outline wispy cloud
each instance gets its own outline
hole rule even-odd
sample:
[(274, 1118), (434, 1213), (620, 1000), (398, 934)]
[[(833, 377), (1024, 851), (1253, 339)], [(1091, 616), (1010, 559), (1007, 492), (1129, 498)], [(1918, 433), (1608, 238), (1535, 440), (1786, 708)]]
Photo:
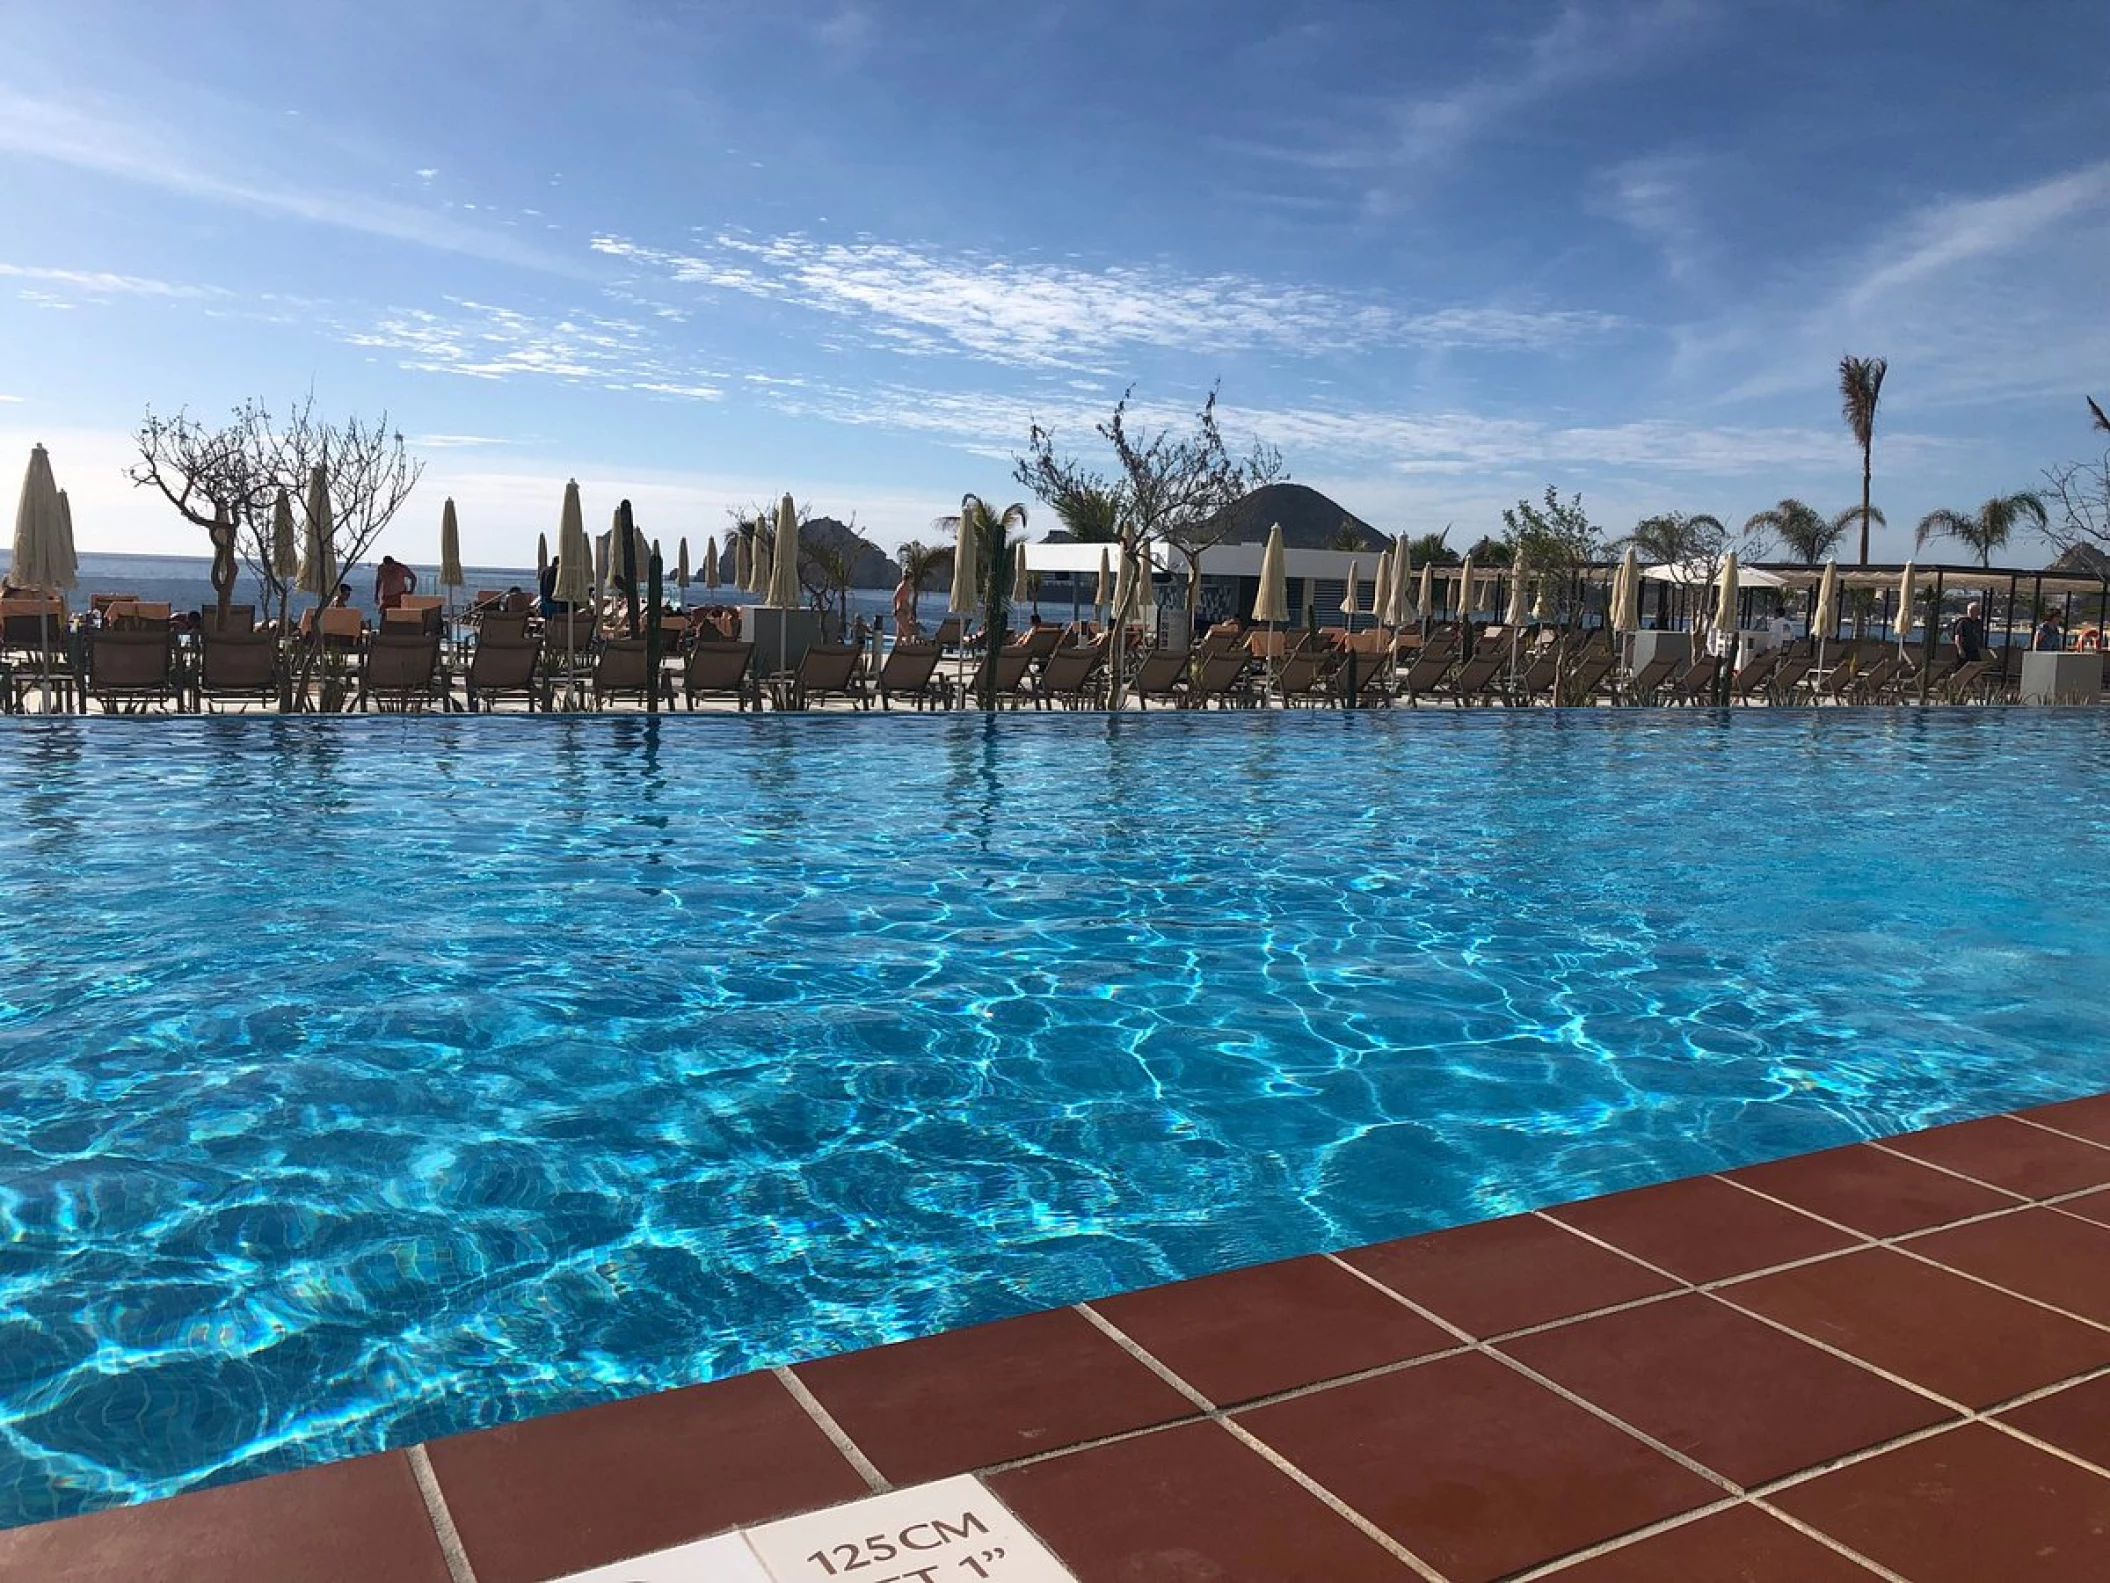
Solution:
[(1962, 264), (2017, 252), (2032, 245), (2048, 228), (2083, 212), (2102, 209), (2110, 200), (2110, 160), (2009, 192), (1983, 198), (1950, 200), (1925, 209), (1909, 220), (1901, 235), (1890, 238), (1881, 256), (1846, 295), (1845, 303), (1851, 309), (1865, 309), (1901, 289)]
[(1695, 276), (1708, 245), (1703, 225), (1696, 211), (1694, 190), (1709, 162), (1690, 151), (1643, 156), (1621, 162), (1597, 173), (1593, 207), (1623, 224), (1659, 253), (1669, 279), (1683, 284)]
[(414, 447), (440, 450), (475, 449), (516, 446), (524, 442), (505, 438), (466, 434), (427, 433), (411, 436), (407, 442)]
[(718, 400), (724, 392), (719, 377), (666, 349), (648, 327), (633, 321), (592, 314), (540, 315), (471, 300), (449, 298), (446, 310), (397, 309), (370, 323), (343, 328), (341, 337), (349, 345), (394, 353), (401, 368), (493, 381), (534, 377), (699, 400)]
[(228, 295), (217, 288), (177, 284), (143, 277), (100, 271), (87, 271), (0, 263), (0, 278), (18, 279), (60, 288), (70, 295), (103, 298), (114, 296), (138, 296), (171, 299), (198, 299)]
[(1109, 359), (1140, 347), (1206, 354), (1259, 350), (1340, 356), (1378, 347), (1544, 349), (1618, 329), (1619, 320), (1597, 312), (1503, 305), (1458, 305), (1411, 313), (1370, 297), (1231, 274), (1194, 275), (1161, 265), (1114, 265), (1099, 269), (970, 253), (947, 254), (886, 242), (830, 243), (795, 234), (759, 239), (721, 233), (702, 249), (686, 252), (654, 248), (609, 234), (594, 238), (594, 251), (652, 271), (665, 281), (786, 302), (841, 318), (861, 328), (869, 344), (916, 356), (951, 351), (1018, 366), (1100, 368)]
[(544, 272), (577, 276), (589, 273), (580, 262), (534, 248), (503, 231), (482, 228), (415, 205), (216, 168), (213, 161), (186, 148), (185, 139), (174, 128), (134, 120), (127, 106), (105, 105), (90, 111), (69, 103), (0, 90), (0, 151), (136, 182), (163, 191), (277, 217), (287, 217)]

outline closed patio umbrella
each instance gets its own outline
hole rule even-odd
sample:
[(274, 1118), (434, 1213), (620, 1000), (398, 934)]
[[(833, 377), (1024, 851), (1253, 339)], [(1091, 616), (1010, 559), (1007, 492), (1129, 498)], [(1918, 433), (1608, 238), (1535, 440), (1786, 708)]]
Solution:
[[(305, 504), (306, 528), (304, 555), (298, 574), (298, 590), (315, 596), (325, 604), (333, 597), (338, 578), (334, 561), (334, 524), (325, 468), (317, 465), (312, 469)], [(321, 624), (317, 621), (318, 638)]]
[(766, 518), (758, 517), (750, 541), (750, 592), (763, 597), (763, 603), (774, 579), (774, 559), (771, 548), (772, 528)]
[(677, 586), (685, 593), (691, 581), (691, 566), (688, 542), (685, 535), (680, 538), (678, 545), (676, 575)]
[(1354, 616), (1361, 614), (1359, 580), (1359, 563), (1351, 559), (1346, 578), (1344, 596), (1339, 607), (1341, 613), (1348, 618), (1348, 630), (1353, 631)]
[(706, 590), (715, 591), (719, 585), (719, 553), (716, 538), (714, 534), (707, 539), (703, 567), (703, 582)]
[(1388, 549), (1380, 552), (1374, 580), (1371, 609), (1371, 613), (1380, 627), (1389, 624), (1392, 596), (1392, 552)]
[(538, 533), (537, 556), (537, 573), (538, 587), (546, 577), (549, 563), (548, 543), (546, 533)]
[(1458, 585), (1457, 616), (1461, 622), (1469, 617), (1475, 608), (1474, 599), (1475, 570), (1473, 556), (1468, 553), (1461, 562), (1456, 579)]
[(1030, 598), (1030, 578), (1026, 542), (1022, 539), (1016, 544), (1014, 554), (1014, 573), (1011, 597), (1014, 604), (1026, 604)]
[[(588, 542), (576, 480), (567, 482), (560, 518), (557, 577), (552, 597), (574, 612), (592, 607), (594, 596), (591, 574), (594, 553)], [(566, 708), (577, 707), (576, 625), (568, 616), (565, 622), (566, 644)]]
[(1713, 621), (1714, 641), (1722, 656), (1733, 668), (1737, 659), (1737, 607), (1740, 585), (1737, 554), (1732, 550), (1726, 557), (1719, 575), (1717, 598)]
[(1519, 549), (1514, 557), (1511, 572), (1510, 596), (1504, 622), (1514, 633), (1523, 627), (1529, 619), (1528, 600), (1528, 579), (1523, 551)]
[(771, 578), (767, 590), (766, 606), (781, 609), (795, 609), (801, 604), (798, 572), (799, 560), (799, 526), (793, 497), (788, 493), (782, 496), (778, 506)]
[(1636, 549), (1629, 546), (1620, 566), (1613, 604), (1612, 624), (1616, 633), (1639, 630), (1639, 563)]
[(752, 565), (753, 559), (751, 535), (736, 530), (734, 544), (734, 562), (733, 585), (737, 591), (750, 591), (753, 575)]
[(609, 585), (612, 568), (612, 543), (613, 533), (599, 536), (594, 543), (592, 551), (593, 585), (597, 595), (605, 598)]
[(290, 496), (282, 487), (277, 493), (273, 508), (272, 527), (272, 573), (283, 584), (288, 584), (299, 574), (300, 560)]
[(1426, 620), (1432, 615), (1435, 596), (1433, 561), (1424, 562), (1419, 579), (1417, 603), (1417, 620)]
[(10, 579), (16, 584), (54, 595), (77, 586), (77, 563), (61, 513), (60, 496), (46, 449), (40, 444), (33, 447), (19, 502), (12, 544)]
[(449, 497), (444, 501), (442, 514), (440, 563), (438, 581), (443, 588), (460, 589), (465, 583), (461, 562), (457, 513), (453, 499)]
[(1917, 576), (1915, 563), (1908, 561), (1905, 565), (1900, 579), (1895, 627), (1896, 636), (1901, 652), (1907, 640), (1913, 621), (1913, 606), (1916, 593)]
[(973, 611), (979, 599), (979, 586), (974, 524), (971, 512), (964, 508), (959, 517), (956, 535), (952, 583), (948, 599), (948, 611), (965, 616)]
[(1100, 561), (1093, 599), (1095, 619), (1103, 623), (1107, 617), (1112, 595), (1112, 576), (1110, 554), (1107, 548), (1102, 546)]

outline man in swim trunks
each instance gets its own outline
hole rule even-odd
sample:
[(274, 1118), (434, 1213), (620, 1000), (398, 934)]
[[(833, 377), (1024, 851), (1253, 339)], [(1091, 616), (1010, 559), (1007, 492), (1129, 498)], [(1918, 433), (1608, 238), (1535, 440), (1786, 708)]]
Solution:
[(383, 611), (399, 607), (404, 597), (416, 590), (416, 578), (415, 571), (391, 557), (384, 555), (377, 570), (375, 585), (375, 602)]

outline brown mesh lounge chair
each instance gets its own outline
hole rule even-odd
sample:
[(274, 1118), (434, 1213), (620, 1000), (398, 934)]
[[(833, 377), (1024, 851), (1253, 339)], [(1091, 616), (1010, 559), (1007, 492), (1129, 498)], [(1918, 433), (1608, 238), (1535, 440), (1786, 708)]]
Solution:
[(917, 708), (950, 706), (951, 698), (950, 681), (935, 674), (944, 650), (934, 642), (898, 641), (887, 654), (876, 679), (876, 690), (883, 709), (890, 709), (892, 700), (898, 697), (911, 701)]
[(654, 694), (662, 693), (663, 679), (650, 666), (647, 639), (610, 639), (602, 646), (594, 665), (592, 687), (594, 708), (600, 709), (613, 699), (632, 698), (645, 708)]
[(1106, 648), (1103, 642), (1079, 647), (1059, 648), (1052, 653), (1036, 681), (1034, 697), (1037, 707), (1048, 708), (1058, 703), (1073, 709), (1104, 706), (1106, 693), (1103, 669)]
[(693, 643), (684, 659), (682, 687), (686, 707), (693, 711), (699, 698), (732, 697), (741, 710), (761, 707), (758, 685), (751, 672), (753, 645), (752, 641), (700, 640)]
[(988, 677), (982, 663), (970, 669), (966, 682), (970, 697), (979, 698), (985, 679), (993, 681), (992, 706), (1017, 708), (1025, 701), (1024, 684), (1031, 668), (1031, 656), (1023, 647), (1005, 646), (996, 654), (993, 664), (993, 677)]
[[(1391, 698), (1386, 661), (1381, 654), (1373, 655), (1357, 650), (1354, 663), (1354, 707), (1361, 709), (1390, 706)], [(1325, 694), (1330, 702), (1345, 705), (1349, 700), (1349, 666), (1345, 658), (1326, 673)]]
[(1553, 702), (1558, 705), (1577, 706), (1591, 704), (1613, 670), (1616, 658), (1609, 644), (1584, 647), (1572, 660), (1566, 675), (1557, 682)]
[(47, 699), (71, 709), (75, 679), (70, 653), (67, 606), (62, 599), (17, 598), (0, 605), (0, 649), (13, 664), (10, 709), (19, 711), (30, 686), (44, 688)]
[(472, 649), (463, 684), (468, 711), (475, 712), (480, 702), (485, 712), (492, 712), (500, 698), (523, 698), (532, 712), (542, 698), (543, 684), (540, 672), (540, 642), (527, 638), (505, 639), (492, 637), (487, 625)]
[(1715, 701), (1716, 691), (1722, 668), (1722, 661), (1713, 655), (1689, 662), (1671, 684), (1675, 701), (1689, 705), (1709, 705)]
[(235, 630), (232, 626), (224, 632), (208, 627), (201, 633), (201, 657), (197, 688), (201, 705), (206, 699), (252, 701), (268, 706), (276, 701), (279, 687), (279, 644), (274, 634)]
[(175, 698), (173, 651), (166, 630), (104, 631), (95, 634), (88, 650), (88, 693), (109, 713), (139, 713), (150, 703), (168, 704)]
[(1940, 683), (1941, 695), (1947, 703), (1958, 704), (1984, 699), (1988, 675), (1994, 668), (1994, 662), (1987, 658), (1958, 664)]
[(864, 703), (858, 677), (858, 664), (863, 649), (858, 645), (814, 644), (809, 646), (788, 682), (788, 687), (778, 694), (778, 706), (804, 710), (825, 702), (830, 697), (841, 697), (856, 705)]
[(1731, 700), (1747, 703), (1751, 701), (1753, 695), (1769, 687), (1771, 678), (1781, 662), (1782, 655), (1780, 650), (1768, 650), (1758, 654), (1735, 672), (1730, 681)]
[(1766, 690), (1769, 701), (1778, 707), (1794, 701), (1798, 689), (1804, 685), (1815, 664), (1814, 656), (1806, 653), (1791, 653), (1785, 657), (1766, 680)]
[(223, 622), (217, 605), (205, 605), (197, 612), (199, 632), (225, 632), (232, 635), (245, 635), (255, 631), (256, 605), (252, 604), (229, 604)]
[(1653, 703), (1669, 682), (1681, 660), (1671, 655), (1657, 655), (1649, 660), (1629, 678), (1621, 690), (1628, 704)]
[(1292, 652), (1277, 668), (1270, 687), (1283, 707), (1303, 705), (1315, 706), (1325, 699), (1327, 657), (1322, 651), (1308, 647)]
[(437, 634), (389, 633), (375, 633), (364, 656), (355, 708), (365, 710), (371, 701), (377, 708), (407, 711), (433, 703), (444, 703), (438, 680), (438, 664), (441, 642)]
[(527, 641), (529, 616), (526, 612), (511, 612), (490, 608), (479, 616), (476, 625), (478, 642), (517, 643)]
[(1211, 655), (1202, 659), (1198, 667), (1190, 665), (1190, 682), (1182, 702), (1185, 707), (1204, 708), (1213, 702), (1219, 707), (1244, 706), (1251, 701), (1244, 685), (1248, 662), (1247, 653), (1242, 649)]
[(1127, 692), (1136, 698), (1139, 708), (1147, 710), (1150, 699), (1156, 698), (1177, 705), (1185, 688), (1189, 660), (1186, 654), (1167, 651), (1155, 651), (1145, 655), (1128, 681)]
[(1458, 661), (1455, 650), (1446, 645), (1438, 645), (1421, 652), (1406, 669), (1401, 678), (1400, 691), (1412, 703), (1417, 703), (1421, 695), (1438, 692), (1442, 682)]
[(1508, 662), (1507, 647), (1500, 644), (1482, 644), (1470, 659), (1463, 661), (1448, 679), (1443, 693), (1456, 705), (1463, 706), (1477, 700), (1490, 701), (1499, 693), (1501, 675)]

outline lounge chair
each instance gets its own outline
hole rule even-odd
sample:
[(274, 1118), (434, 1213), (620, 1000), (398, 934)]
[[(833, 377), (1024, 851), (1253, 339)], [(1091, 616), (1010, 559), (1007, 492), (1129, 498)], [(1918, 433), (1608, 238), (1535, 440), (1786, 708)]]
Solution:
[(1313, 647), (1288, 655), (1276, 669), (1270, 688), (1283, 708), (1304, 705), (1315, 706), (1325, 700), (1329, 656)]
[(199, 632), (222, 632), (238, 636), (254, 632), (256, 624), (256, 605), (251, 604), (231, 604), (227, 607), (224, 623), (217, 605), (204, 605), (197, 613)]
[(477, 637), (479, 642), (496, 642), (502, 644), (514, 644), (528, 641), (528, 616), (526, 612), (514, 612), (492, 609), (482, 613), (477, 620)]
[(919, 709), (933, 706), (948, 707), (952, 700), (951, 682), (936, 673), (944, 652), (936, 642), (896, 641), (882, 663), (875, 681), (875, 690), (883, 709), (889, 709), (896, 696), (910, 701)]
[(499, 698), (512, 697), (524, 699), (532, 712), (543, 698), (544, 686), (540, 673), (541, 643), (531, 638), (494, 639), (486, 628), (472, 649), (464, 679), (465, 700), (470, 713), (476, 710), (480, 701), (485, 712), (492, 712)]
[(964, 621), (962, 617), (948, 616), (940, 622), (931, 640), (942, 650), (958, 649), (963, 639), (964, 633)]
[(1460, 664), (1448, 679), (1444, 691), (1454, 704), (1463, 706), (1478, 700), (1491, 701), (1499, 694), (1501, 674), (1509, 662), (1506, 648), (1490, 645), (1477, 648), (1473, 657)]
[(378, 708), (408, 711), (432, 703), (446, 703), (439, 684), (438, 665), (441, 641), (437, 634), (381, 633), (374, 634), (364, 656), (354, 708), (364, 711), (371, 700)]
[(13, 676), (9, 690), (9, 709), (19, 711), (30, 685), (46, 689), (49, 697), (63, 708), (71, 708), (76, 679), (72, 662), (68, 611), (64, 599), (15, 598), (0, 604), (0, 648), (12, 661)]
[[(1392, 698), (1382, 655), (1367, 655), (1357, 650), (1353, 662), (1354, 680), (1353, 708), (1387, 707)], [(1350, 664), (1344, 661), (1324, 672), (1325, 695), (1332, 702), (1346, 706), (1350, 701), (1349, 688)]]
[(1858, 668), (1850, 684), (1850, 694), (1853, 701), (1864, 704), (1883, 702), (1883, 691), (1905, 667), (1896, 657), (1887, 655), (1871, 665)]
[(1446, 645), (1425, 649), (1416, 656), (1400, 677), (1399, 690), (1412, 703), (1416, 703), (1421, 695), (1435, 693), (1457, 662), (1456, 652)]
[(94, 633), (88, 652), (87, 694), (100, 703), (106, 713), (137, 713), (150, 703), (167, 704), (175, 699), (174, 653), (166, 630), (132, 630)]
[(808, 647), (794, 672), (787, 678), (779, 678), (771, 684), (779, 688), (776, 699), (777, 707), (804, 710), (825, 702), (830, 696), (843, 698), (860, 707), (865, 703), (858, 675), (862, 647), (858, 645), (813, 644)]
[(1621, 690), (1628, 704), (1654, 703), (1661, 692), (1670, 682), (1677, 667), (1682, 661), (1676, 657), (1668, 654), (1654, 656), (1629, 678)]
[[(1031, 656), (1023, 647), (1007, 646), (997, 652), (993, 665), (993, 676), (989, 678), (993, 685), (992, 705), (1016, 708), (1025, 701), (1024, 684), (1031, 666)], [(970, 670), (966, 681), (970, 697), (979, 698), (984, 682), (983, 666), (979, 664)]]
[(1103, 642), (1079, 647), (1059, 648), (1050, 655), (1035, 683), (1034, 700), (1037, 706), (1046, 709), (1059, 702), (1070, 708), (1103, 707), (1105, 700), (1105, 681), (1103, 670), (1106, 647)]
[(1754, 656), (1748, 663), (1739, 668), (1730, 679), (1730, 696), (1733, 701), (1749, 703), (1756, 692), (1767, 688), (1781, 661), (1781, 651), (1768, 650)]
[(1961, 704), (1984, 698), (1987, 690), (1987, 679), (1995, 664), (1987, 658), (1958, 664), (1941, 682), (1941, 695), (1947, 703)]
[(596, 659), (592, 675), (593, 708), (600, 709), (613, 699), (634, 698), (641, 707), (648, 707), (654, 696), (666, 696), (671, 705), (671, 694), (665, 687), (664, 678), (651, 667), (647, 639), (612, 639), (604, 643)]
[(1158, 698), (1177, 706), (1185, 689), (1189, 658), (1186, 654), (1169, 651), (1155, 651), (1145, 655), (1128, 680), (1126, 691), (1136, 698), (1139, 708), (1146, 710), (1151, 699)]
[(1681, 704), (1705, 706), (1715, 704), (1724, 661), (1714, 656), (1708, 656), (1688, 663), (1672, 682), (1673, 700)]
[(1768, 701), (1778, 707), (1793, 702), (1798, 688), (1802, 687), (1814, 667), (1814, 657), (1808, 654), (1789, 654), (1765, 681)]
[(1205, 708), (1213, 701), (1220, 707), (1251, 704), (1252, 699), (1244, 684), (1249, 659), (1243, 648), (1204, 657), (1198, 667), (1190, 663), (1188, 686), (1181, 702), (1184, 707)]
[(700, 639), (692, 643), (684, 659), (682, 690), (686, 708), (693, 710), (699, 697), (732, 697), (741, 710), (761, 708), (759, 686), (752, 673), (753, 642), (745, 640)]
[(205, 699), (253, 701), (268, 707), (278, 700), (280, 647), (275, 634), (229, 629), (221, 632), (208, 626), (201, 634), (201, 662), (196, 689), (201, 707)]
[(1585, 646), (1572, 660), (1565, 675), (1558, 681), (1552, 702), (1558, 705), (1581, 706), (1593, 702), (1613, 670), (1616, 658), (1610, 645)]

